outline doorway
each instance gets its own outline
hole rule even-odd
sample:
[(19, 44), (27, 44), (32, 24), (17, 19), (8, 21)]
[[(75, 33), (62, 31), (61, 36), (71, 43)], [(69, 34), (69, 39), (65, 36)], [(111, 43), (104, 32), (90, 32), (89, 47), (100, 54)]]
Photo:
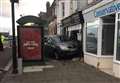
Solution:
[(115, 26), (115, 14), (111, 14), (113, 15), (110, 15), (102, 17), (102, 46), (101, 53), (102, 51), (101, 55), (109, 56), (113, 56), (114, 48), (114, 40)]
[(78, 40), (78, 36), (77, 35), (79, 32), (79, 30), (74, 30), (70, 32), (70, 40)]

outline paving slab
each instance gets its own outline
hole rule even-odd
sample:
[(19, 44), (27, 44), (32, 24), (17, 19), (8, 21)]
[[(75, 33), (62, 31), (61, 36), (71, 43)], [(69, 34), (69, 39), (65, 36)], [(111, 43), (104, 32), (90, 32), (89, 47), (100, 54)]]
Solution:
[(66, 60), (68, 61), (54, 61), (46, 62), (50, 65), (51, 65), (55, 66), (52, 68), (44, 68), (43, 71), (35, 72), (24, 73), (21, 75), (14, 75), (10, 73), (7, 74), (1, 82), (2, 83), (120, 83), (120, 79), (114, 77), (98, 70), (95, 68), (84, 63), (80, 63), (79, 61)]

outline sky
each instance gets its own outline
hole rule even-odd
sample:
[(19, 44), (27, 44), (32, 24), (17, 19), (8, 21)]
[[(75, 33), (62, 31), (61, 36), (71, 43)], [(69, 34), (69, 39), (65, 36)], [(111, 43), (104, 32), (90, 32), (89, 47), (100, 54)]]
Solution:
[(23, 15), (29, 15), (27, 14), (32, 15), (36, 15), (37, 16), (39, 12), (40, 14), (40, 10), (41, 11), (45, 12), (46, 10), (46, 2), (49, 1), (51, 5), (53, 1), (54, 0), (21, 0), (21, 4), (19, 6), (19, 13)]
[[(41, 11), (45, 12), (46, 10), (46, 2), (49, 1), (51, 5), (53, 1), (54, 0), (19, 0), (20, 2), (20, 4), (15, 4), (15, 11), (16, 9), (15, 14), (16, 19), (20, 18), (20, 15), (24, 15), (22, 16), (27, 15), (33, 15), (38, 16), (38, 15), (40, 12)], [(2, 11), (0, 11), (0, 24), (1, 22), (0, 27), (0, 32), (9, 32), (11, 35), (12, 31), (12, 30), (11, 26), (12, 28), (11, 17), (7, 17), (9, 16), (8, 14), (6, 18), (6, 16), (1, 16), (2, 12), (1, 14)], [(3, 13), (8, 13), (9, 14), (10, 13), (11, 14), (10, 10), (11, 12), (11, 10), (9, 6), (8, 6), (4, 3), (9, 3), (8, 5), (10, 5), (10, 3), (11, 2), (7, 2), (10, 0), (0, 0), (0, 9), (1, 7), (1, 3), (2, 5), (5, 4), (4, 6), (3, 10), (7, 10)], [(10, 12), (5, 12), (8, 11)]]

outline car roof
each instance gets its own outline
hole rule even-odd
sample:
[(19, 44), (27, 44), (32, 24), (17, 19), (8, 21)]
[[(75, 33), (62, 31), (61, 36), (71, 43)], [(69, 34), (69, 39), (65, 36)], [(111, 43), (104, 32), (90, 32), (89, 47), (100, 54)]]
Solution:
[(59, 37), (59, 35), (49, 35), (44, 37), (47, 37), (45, 38), (52, 37)]

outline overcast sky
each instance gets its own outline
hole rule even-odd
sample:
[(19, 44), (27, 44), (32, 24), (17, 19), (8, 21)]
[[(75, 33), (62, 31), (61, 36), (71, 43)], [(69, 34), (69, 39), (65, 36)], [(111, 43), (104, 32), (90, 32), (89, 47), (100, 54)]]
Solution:
[(20, 10), (19, 8), (20, 12), (18, 13), (25, 15), (29, 15), (27, 14), (32, 15), (39, 15), (37, 14), (41, 11), (44, 11), (45, 13), (46, 9), (46, 2), (49, 1), (51, 5), (53, 1), (54, 0), (21, 0), (21, 2), (19, 6)]
[[(15, 11), (16, 16), (15, 14), (16, 19), (20, 18), (20, 15), (24, 15), (22, 16), (27, 15), (33, 15), (38, 16), (38, 15), (40, 12), (41, 11), (45, 12), (46, 10), (46, 2), (49, 1), (51, 5), (53, 1), (54, 0), (18, 0), (21, 2), (19, 4), (15, 4), (16, 6), (15, 5), (16, 13)], [(10, 32), (11, 35), (12, 31), (11, 25), (12, 27), (11, 18), (12, 17), (1, 16), (1, 13), (4, 13), (0, 11), (0, 24), (1, 22), (0, 27), (0, 32)], [(6, 10), (5, 13), (10, 14), (11, 14), (11, 11), (10, 6), (11, 6), (9, 1), (11, 0), (0, 0), (0, 9), (1, 7), (1, 3), (3, 5), (2, 8), (4, 10)]]

